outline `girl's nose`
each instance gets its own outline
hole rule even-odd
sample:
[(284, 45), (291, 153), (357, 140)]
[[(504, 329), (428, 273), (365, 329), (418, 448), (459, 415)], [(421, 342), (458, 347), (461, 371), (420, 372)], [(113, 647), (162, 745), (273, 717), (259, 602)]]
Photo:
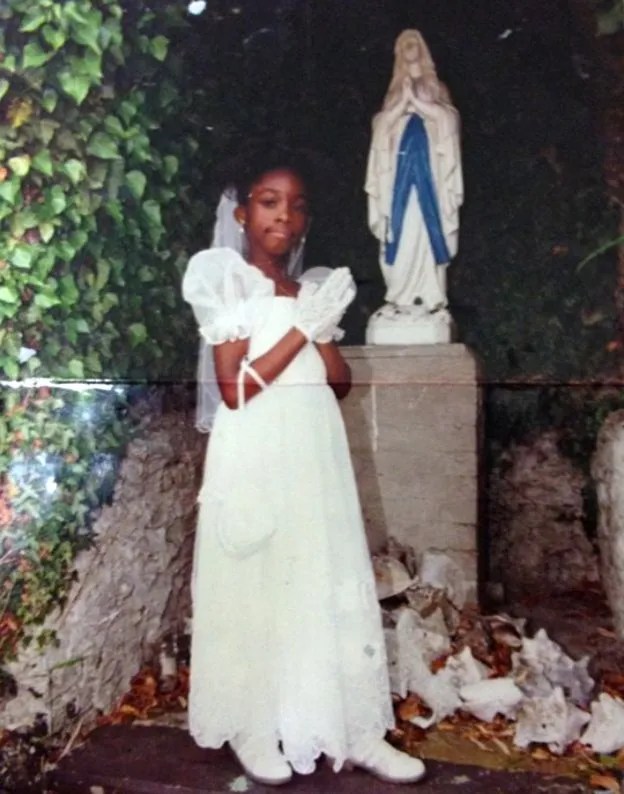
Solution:
[(286, 222), (290, 219), (290, 215), (291, 213), (290, 208), (288, 202), (281, 202), (278, 208), (278, 218)]

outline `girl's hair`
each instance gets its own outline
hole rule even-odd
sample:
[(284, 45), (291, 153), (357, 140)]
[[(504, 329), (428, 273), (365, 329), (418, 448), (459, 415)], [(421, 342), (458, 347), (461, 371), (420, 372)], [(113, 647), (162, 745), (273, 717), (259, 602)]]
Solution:
[(314, 201), (316, 175), (320, 169), (314, 167), (315, 155), (307, 150), (298, 150), (280, 146), (256, 144), (232, 160), (229, 165), (226, 181), (229, 186), (234, 188), (237, 201), (241, 204), (246, 204), (252, 185), (265, 173), (277, 170), (285, 170), (295, 173), (305, 185), (309, 204), (313, 207)]

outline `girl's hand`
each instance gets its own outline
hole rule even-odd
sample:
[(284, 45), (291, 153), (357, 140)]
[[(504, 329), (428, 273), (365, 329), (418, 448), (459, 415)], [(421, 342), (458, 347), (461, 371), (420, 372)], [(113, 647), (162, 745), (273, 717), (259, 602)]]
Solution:
[(330, 328), (334, 328), (342, 317), (347, 307), (355, 295), (355, 288), (352, 276), (348, 268), (338, 268), (332, 272), (320, 286), (307, 282), (303, 284), (299, 292), (295, 308), (295, 318), (294, 327), (303, 333), (309, 341), (316, 341), (320, 335), (327, 336)]

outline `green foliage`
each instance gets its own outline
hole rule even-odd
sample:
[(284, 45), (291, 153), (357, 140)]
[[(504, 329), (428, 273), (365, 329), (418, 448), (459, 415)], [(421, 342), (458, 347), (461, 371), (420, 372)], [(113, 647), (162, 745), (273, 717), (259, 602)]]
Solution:
[[(2, 541), (0, 547), (0, 658), (14, 654), (18, 639), (32, 639), (34, 627), (43, 620), (52, 607), (62, 605), (71, 574), (71, 565), (76, 553), (92, 543), (90, 528), (94, 510), (111, 495), (120, 453), (129, 436), (122, 388), (101, 392), (88, 388), (87, 392), (58, 390), (53, 395), (47, 387), (11, 390), (3, 399), (4, 413), (0, 421), (0, 528)], [(54, 639), (39, 631), (38, 642)]]
[(597, 35), (612, 35), (624, 30), (624, 0), (592, 0), (592, 4), (595, 10), (597, 22)]
[[(180, 268), (185, 260), (183, 186), (178, 161), (194, 147), (192, 139), (165, 143), (161, 130), (183, 110), (171, 91), (171, 76), (165, 64), (169, 40), (160, 32), (152, 34), (156, 16), (140, 3), (133, 4), (132, 20), (118, 0), (69, 0), (65, 3), (10, 0), (0, 10), (3, 24), (0, 45), (5, 54), (0, 66), (2, 101), (0, 108), (0, 217), (7, 232), (0, 237), (0, 371), (12, 378), (34, 374), (63, 378), (168, 376), (177, 359), (176, 318), (188, 319), (179, 294)], [(26, 363), (20, 363), (20, 348), (37, 351)], [(140, 317), (146, 333), (127, 330)], [(161, 30), (166, 18), (157, 19)]]

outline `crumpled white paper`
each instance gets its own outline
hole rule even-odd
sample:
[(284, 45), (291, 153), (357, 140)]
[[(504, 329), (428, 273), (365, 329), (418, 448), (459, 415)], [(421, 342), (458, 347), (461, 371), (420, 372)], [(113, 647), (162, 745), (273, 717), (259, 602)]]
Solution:
[(521, 748), (525, 748), (532, 742), (541, 742), (547, 744), (552, 753), (561, 754), (568, 745), (580, 737), (582, 729), (590, 719), (590, 715), (574, 705), (567, 702), (562, 688), (558, 686), (552, 690), (551, 694), (545, 697), (534, 696), (525, 700), (520, 707), (514, 738), (514, 744)]
[(587, 671), (589, 657), (576, 661), (564, 653), (560, 646), (551, 640), (544, 629), (540, 629), (533, 639), (525, 637), (520, 650), (512, 655), (512, 677), (528, 697), (544, 697), (549, 695), (554, 687), (561, 686), (572, 702), (583, 706), (588, 704), (595, 683)]
[(411, 577), (405, 566), (397, 559), (389, 555), (375, 555), (372, 560), (378, 600), (383, 600), (401, 594), (418, 580)]
[(487, 678), (491, 672), (490, 668), (478, 660), (474, 658), (471, 648), (467, 646), (463, 648), (460, 652), (447, 658), (445, 664), (444, 668), (438, 671), (437, 676), (444, 675), (455, 688), (459, 690), (462, 687), (480, 682)]
[(591, 704), (591, 718), (588, 726), (581, 738), (582, 743), (589, 746), (596, 752), (606, 754), (614, 752), (624, 747), (624, 701), (602, 692), (597, 700)]
[(421, 727), (426, 728), (453, 713), (459, 707), (461, 702), (455, 688), (448, 682), (430, 672), (429, 665), (434, 659), (450, 650), (450, 641), (448, 636), (431, 630), (423, 624), (423, 619), (413, 610), (404, 607), (398, 611), (395, 628), (385, 630), (387, 656), (389, 661), (390, 683), (391, 689), (402, 697), (406, 697), (408, 690), (420, 696), (432, 711), (431, 718), (415, 718), (413, 722)]
[(467, 585), (464, 573), (458, 565), (445, 553), (434, 550), (428, 550), (423, 554), (418, 573), (419, 582), (445, 591), (449, 599), (457, 609), (462, 609), (466, 602), (467, 590)]
[(469, 712), (479, 719), (488, 722), (493, 720), (496, 715), (500, 714), (511, 719), (515, 718), (519, 706), (525, 697), (510, 677), (488, 679), (465, 685), (459, 691), (462, 702), (462, 709)]

